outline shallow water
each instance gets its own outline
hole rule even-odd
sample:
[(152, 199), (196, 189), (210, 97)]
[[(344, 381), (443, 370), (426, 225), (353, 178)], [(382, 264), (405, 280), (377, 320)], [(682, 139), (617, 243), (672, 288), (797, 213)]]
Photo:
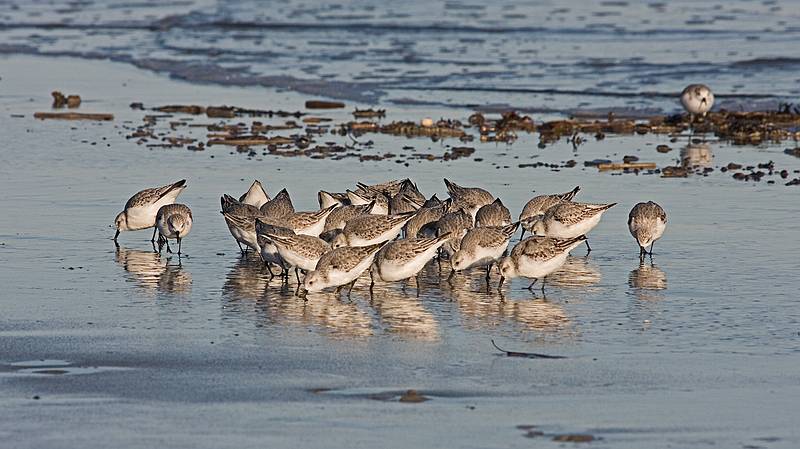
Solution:
[[(539, 150), (536, 136), (524, 136), (512, 146), (475, 143), (475, 156), (457, 161), (398, 164), (393, 161), (321, 160), (248, 155), (217, 147), (200, 152), (146, 148), (127, 138), (123, 125), (140, 123), (144, 112), (129, 109), (129, 102), (222, 104), (291, 110), (301, 109), (305, 96), (250, 88), (191, 85), (112, 63), (6, 56), (2, 64), (0, 183), (4, 213), (0, 217), (0, 302), (0, 435), (14, 447), (103, 446), (284, 447), (302, 441), (306, 447), (464, 447), (554, 445), (554, 434), (591, 433), (599, 447), (745, 446), (796, 447), (800, 442), (796, 427), (800, 372), (796, 299), (798, 239), (791, 237), (797, 228), (797, 187), (739, 182), (717, 170), (708, 175), (669, 180), (652, 175), (611, 175), (583, 165), (558, 171), (518, 166), (521, 162), (610, 159), (633, 153), (660, 166), (674, 162), (683, 144), (658, 135), (610, 137), (574, 148), (565, 140)], [(299, 209), (314, 209), (317, 189), (344, 190), (357, 180), (368, 182), (411, 176), (425, 194), (444, 194), (443, 176), (466, 185), (481, 185), (503, 199), (515, 215), (534, 192), (562, 192), (580, 184), (582, 202), (618, 201), (591, 235), (593, 253), (577, 248), (564, 271), (549, 283), (546, 298), (531, 295), (522, 279), (498, 288), (495, 274), (488, 292), (481, 272), (458, 276), (451, 287), (432, 264), (425, 270), (418, 298), (415, 286), (379, 285), (371, 298), (364, 278), (348, 298), (325, 293), (296, 298), (293, 280), (286, 287), (272, 281), (255, 258), (242, 258), (218, 211), (220, 193), (240, 194), (258, 177), (273, 194), (285, 185)], [(180, 199), (194, 209), (195, 224), (180, 261), (151, 252), (148, 231), (122, 234), (119, 251), (111, 242), (113, 218), (131, 194), (144, 187), (187, 177), (189, 186)], [(653, 259), (642, 264), (626, 226), (628, 210), (641, 200), (656, 200), (669, 212), (669, 225)], [(61, 76), (57, 88), (84, 95), (83, 111), (111, 111), (118, 117), (111, 123), (34, 121), (31, 113), (49, 108), (54, 72)], [(800, 169), (800, 160), (782, 153), (785, 145), (737, 147), (711, 140), (712, 166), (771, 161), (791, 171)], [(376, 151), (401, 152), (405, 144), (440, 154), (448, 143), (374, 135)], [(389, 120), (428, 115), (465, 119), (472, 111), (389, 106)], [(566, 356), (556, 360), (507, 359), (491, 347), (490, 339), (507, 349)], [(432, 399), (420, 404), (397, 403), (397, 396), (412, 387)], [(546, 435), (530, 441), (519, 426), (534, 425)], [(348, 117), (349, 108), (323, 114), (342, 120)], [(675, 147), (669, 154), (656, 153), (658, 143)]]
[(673, 95), (692, 82), (706, 82), (716, 90), (720, 106), (735, 110), (797, 101), (800, 43), (799, 11), (793, 0), (711, 2), (683, 0), (667, 2), (540, 0), (534, 2), (406, 1), (395, 6), (355, 0), (321, 4), (299, 0), (276, 2), (190, 0), (179, 2), (83, 1), (29, 1), (0, 10), (0, 52), (76, 56), (120, 61), (187, 80), (232, 85), (256, 85), (372, 103), (388, 103), (513, 108), (542, 113), (623, 110), (636, 114), (677, 110)]

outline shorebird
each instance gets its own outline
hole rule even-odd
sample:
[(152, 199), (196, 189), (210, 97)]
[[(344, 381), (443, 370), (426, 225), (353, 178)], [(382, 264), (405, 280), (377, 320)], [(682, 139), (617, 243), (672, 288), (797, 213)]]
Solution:
[(407, 214), (393, 215), (365, 215), (353, 218), (347, 222), (341, 234), (337, 235), (332, 242), (332, 248), (338, 248), (344, 246), (352, 246), (356, 247), (372, 245), (385, 242), (393, 239), (399, 235), (404, 225), (410, 220), (413, 215), (411, 212)]
[(298, 285), (301, 284), (297, 268), (306, 272), (313, 271), (316, 267), (320, 257), (331, 249), (329, 244), (317, 237), (306, 235), (294, 235), (288, 236), (266, 232), (266, 237), (276, 246), (281, 258), (290, 265), (295, 267), (295, 272), (297, 277)]
[(650, 249), (649, 254), (652, 255), (654, 242), (662, 236), (666, 227), (667, 215), (663, 208), (654, 202), (649, 201), (646, 203), (640, 202), (633, 207), (629, 214), (628, 225), (630, 233), (636, 240), (640, 248), (640, 259), (648, 253), (645, 248), (650, 244)]
[(318, 193), (318, 201), (321, 209), (327, 208), (333, 205), (337, 205), (344, 206), (350, 205), (349, 199), (346, 193), (334, 193), (320, 190)]
[(511, 238), (520, 224), (517, 222), (506, 226), (478, 227), (469, 230), (461, 241), (459, 250), (453, 256), (451, 260), (452, 271), (451, 278), (455, 271), (459, 271), (479, 266), (487, 266), (486, 278), (488, 283), (492, 266), (505, 252)]
[(281, 218), (291, 214), (296, 213), (290, 197), (286, 189), (284, 188), (272, 199), (262, 204), (259, 208), (264, 215), (274, 218)]
[[(394, 241), (387, 244), (376, 255), (370, 272), (371, 276), (377, 275), (380, 280), (391, 282), (408, 279), (412, 277), (416, 278), (417, 289), (419, 289), (419, 281), (418, 274), (431, 259), (436, 256), (438, 250), (449, 238), (448, 233), (435, 238), (413, 238)], [(373, 279), (371, 286), (375, 284)]]
[[(123, 211), (116, 216), (115, 221), (116, 232), (113, 239), (116, 244), (120, 232), (125, 231), (132, 231), (145, 229), (156, 226), (156, 215), (161, 207), (168, 204), (173, 204), (179, 195), (186, 188), (186, 180), (181, 180), (172, 184), (155, 188), (149, 188), (141, 191), (132, 196), (126, 203)], [(150, 243), (155, 243), (155, 236), (158, 229), (154, 229), (153, 236)]]
[(512, 250), (510, 255), (498, 261), (501, 278), (498, 288), (502, 285), (506, 278), (523, 277), (534, 279), (528, 287), (529, 291), (538, 280), (542, 278), (541, 291), (544, 292), (546, 276), (558, 270), (565, 262), (570, 251), (586, 240), (585, 235), (572, 238), (564, 239), (549, 237), (533, 236), (519, 242)]
[[(604, 212), (617, 203), (605, 204), (562, 202), (548, 209), (543, 216), (533, 223), (531, 230), (535, 235), (567, 239), (574, 238), (588, 233), (598, 224)], [(584, 240), (589, 253), (591, 250), (588, 240)]]
[(293, 230), (289, 229), (286, 223), (278, 219), (274, 219), (267, 217), (260, 217), (255, 220), (254, 228), (261, 258), (267, 267), (272, 279), (275, 275), (272, 271), (271, 265), (275, 265), (280, 268), (282, 274), (287, 274), (287, 268), (284, 260), (281, 256), (276, 245), (267, 235), (275, 235), (283, 237), (290, 237), (296, 235)]
[(391, 196), (389, 200), (389, 214), (396, 214), (408, 212), (413, 212), (421, 208), (426, 201), (425, 196), (420, 192), (415, 184), (408, 179), (404, 179), (401, 183), (397, 194)]
[(714, 95), (709, 87), (703, 84), (691, 84), (682, 91), (680, 99), (684, 108), (690, 115), (690, 120), (693, 121), (695, 115), (705, 116), (708, 111), (712, 108), (714, 101)]
[(452, 199), (452, 208), (457, 210), (462, 208), (469, 213), (474, 221), (478, 209), (483, 206), (491, 203), (495, 200), (491, 193), (483, 189), (474, 187), (462, 187), (445, 178), (444, 180), (449, 194)]
[(444, 214), (436, 223), (436, 235), (450, 234), (450, 239), (442, 246), (442, 251), (451, 257), (459, 250), (461, 242), (467, 231), (473, 227), (473, 220), (469, 213), (462, 209)]
[(386, 195), (380, 192), (368, 192), (364, 191), (356, 192), (347, 189), (347, 195), (351, 205), (362, 205), (374, 202), (374, 204), (371, 210), (371, 214), (380, 215), (387, 215), (389, 212), (389, 200)]
[(354, 218), (364, 215), (369, 215), (371, 210), (375, 203), (372, 202), (364, 205), (350, 205), (339, 207), (333, 210), (326, 220), (324, 231), (330, 231), (336, 229), (344, 229), (346, 222)]
[(172, 252), (169, 246), (169, 238), (175, 238), (178, 244), (178, 250), (177, 254), (181, 256), (181, 244), (184, 237), (189, 234), (193, 222), (192, 213), (189, 207), (183, 204), (169, 204), (161, 207), (158, 211), (156, 217), (156, 226), (160, 234), (159, 241), (163, 238), (167, 248), (167, 252)]
[(347, 246), (333, 249), (321, 256), (314, 270), (307, 273), (303, 283), (305, 290), (311, 292), (319, 291), (331, 287), (339, 287), (338, 291), (343, 286), (349, 284), (348, 295), (359, 276), (372, 264), (375, 254), (386, 244), (384, 243), (360, 247), (353, 247)]
[(327, 218), (338, 205), (333, 205), (327, 208), (317, 211), (313, 211), (295, 212), (281, 217), (281, 220), (286, 222), (287, 226), (296, 233), (318, 237), (323, 232)]
[(540, 218), (548, 209), (562, 202), (572, 201), (576, 194), (580, 191), (580, 187), (576, 186), (572, 191), (560, 194), (544, 195), (537, 196), (528, 201), (520, 214), (519, 219), (523, 230), (520, 239), (524, 237), (525, 231), (532, 232), (532, 226), (536, 219)]
[(270, 199), (268, 195), (259, 180), (255, 180), (247, 191), (239, 198), (239, 202), (246, 204), (252, 205), (259, 208)]
[(499, 198), (487, 205), (482, 206), (477, 212), (475, 218), (475, 227), (500, 226), (505, 226), (512, 223), (512, 219), (511, 214), (507, 207), (506, 208)]
[[(424, 227), (429, 224), (434, 224), (443, 217), (447, 210), (447, 205), (443, 202), (439, 201), (435, 194), (433, 197), (424, 203), (422, 208), (419, 209), (409, 222), (405, 225), (405, 238), (413, 238), (420, 237), (419, 232)], [(431, 236), (435, 235), (435, 229), (434, 231)]]
[(255, 227), (256, 223), (256, 219), (267, 218), (258, 208), (252, 205), (240, 202), (228, 195), (221, 196), (221, 211), (231, 234), (236, 240), (243, 255), (246, 250), (241, 246), (243, 244), (259, 253), (261, 250), (258, 241)]

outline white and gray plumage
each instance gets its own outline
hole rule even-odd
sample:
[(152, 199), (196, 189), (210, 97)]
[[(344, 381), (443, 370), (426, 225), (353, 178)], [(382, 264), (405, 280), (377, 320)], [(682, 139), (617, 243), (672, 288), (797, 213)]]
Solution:
[(353, 247), (347, 246), (333, 249), (321, 256), (314, 270), (307, 273), (303, 283), (306, 290), (310, 292), (319, 291), (331, 287), (338, 287), (348, 284), (352, 286), (361, 274), (372, 264), (375, 254), (382, 248), (385, 243), (360, 247)]
[(403, 227), (411, 218), (414, 214), (408, 213), (409, 214), (391, 215), (374, 215), (372, 214), (356, 217), (348, 221), (343, 229), (341, 234), (337, 235), (332, 242), (332, 247), (336, 248), (344, 246), (367, 246), (385, 242), (393, 239), (399, 235)]
[(542, 292), (544, 292), (546, 276), (558, 270), (566, 262), (569, 252), (587, 239), (584, 235), (572, 238), (564, 239), (549, 237), (533, 236), (519, 242), (512, 250), (510, 255), (500, 260), (499, 265), (501, 277), (500, 286), (506, 278), (524, 277), (534, 279), (528, 288), (531, 289), (538, 279), (542, 279)]
[(381, 192), (373, 191), (362, 191), (356, 192), (349, 190), (347, 190), (348, 199), (350, 200), (350, 204), (355, 205), (362, 205), (374, 202), (374, 204), (371, 210), (371, 214), (380, 215), (387, 215), (389, 212), (389, 200), (387, 196)]
[(336, 229), (343, 229), (348, 221), (356, 217), (370, 214), (370, 212), (375, 203), (371, 201), (371, 203), (360, 205), (350, 205), (339, 207), (333, 210), (326, 220), (324, 231), (330, 231)]
[(246, 204), (252, 205), (259, 208), (270, 199), (263, 186), (258, 179), (254, 181), (248, 190), (239, 198), (239, 202)]
[[(447, 210), (447, 205), (439, 201), (435, 194), (431, 200), (427, 201), (408, 222), (405, 227), (405, 234), (406, 238), (411, 238), (422, 237), (418, 234), (426, 225), (433, 224), (435, 225), (437, 221), (443, 217)], [(433, 232), (424, 237), (430, 237), (435, 236), (435, 229), (432, 229)]]
[[(459, 250), (453, 256), (451, 260), (451, 265), (454, 270), (459, 271), (468, 269), (473, 267), (486, 266), (490, 268), (492, 264), (500, 258), (506, 250), (511, 238), (518, 228), (519, 222), (506, 226), (476, 227), (469, 230), (461, 241)], [(489, 271), (487, 269), (487, 279), (489, 275)]]
[(481, 188), (473, 187), (462, 187), (445, 178), (444, 180), (449, 194), (452, 199), (452, 203), (451, 208), (454, 210), (463, 209), (471, 215), (473, 223), (478, 210), (483, 206), (491, 203), (495, 200), (491, 193)]
[(477, 212), (475, 218), (475, 227), (500, 226), (505, 226), (512, 223), (512, 219), (510, 211), (505, 206), (499, 198), (489, 204), (482, 206)]
[(636, 240), (640, 248), (640, 256), (644, 256), (647, 252), (645, 248), (650, 245), (650, 254), (652, 255), (653, 246), (655, 241), (661, 237), (666, 227), (667, 215), (663, 208), (655, 202), (649, 201), (647, 203), (641, 202), (635, 205), (629, 214), (628, 225), (630, 233)]
[(296, 213), (290, 197), (286, 189), (284, 188), (272, 199), (262, 204), (259, 208), (264, 215), (274, 218), (281, 218), (291, 214)]
[(268, 217), (260, 217), (255, 220), (255, 230), (261, 258), (268, 267), (271, 275), (275, 276), (271, 269), (271, 265), (277, 265), (284, 273), (287, 267), (284, 260), (281, 256), (276, 245), (267, 235), (275, 235), (285, 237), (290, 237), (295, 235), (294, 231), (288, 228), (288, 224), (281, 220)]
[(384, 281), (397, 281), (406, 279), (416, 276), (430, 260), (436, 256), (438, 250), (449, 238), (448, 234), (433, 238), (414, 238), (398, 240), (387, 243), (376, 255), (371, 270), (371, 274)]
[[(132, 231), (145, 229), (156, 226), (156, 215), (161, 207), (168, 204), (173, 204), (182, 191), (186, 188), (186, 180), (181, 180), (175, 183), (155, 188), (149, 188), (141, 191), (132, 196), (126, 203), (122, 212), (118, 214), (115, 220), (116, 233), (113, 240), (116, 242), (121, 231)], [(156, 229), (154, 229), (153, 237), (150, 241), (155, 242), (155, 237)]]
[(532, 227), (535, 220), (541, 217), (550, 208), (562, 202), (572, 201), (576, 194), (580, 191), (580, 187), (576, 186), (572, 191), (559, 194), (543, 195), (536, 196), (527, 202), (519, 216), (519, 220), (523, 229), (523, 238), (525, 231), (532, 232)]
[(421, 208), (426, 201), (425, 196), (420, 192), (415, 184), (407, 178), (401, 182), (400, 188), (397, 193), (391, 196), (389, 202), (389, 214), (395, 214), (413, 212)]
[(256, 230), (256, 220), (268, 218), (256, 207), (252, 205), (240, 202), (228, 195), (221, 196), (221, 211), (231, 234), (236, 240), (243, 254), (242, 243), (260, 254), (261, 250), (258, 240)]
[(325, 223), (327, 218), (338, 205), (333, 205), (327, 208), (317, 211), (313, 211), (295, 212), (281, 217), (281, 220), (286, 222), (289, 228), (298, 234), (310, 235), (317, 237), (322, 233), (325, 227)]
[(266, 232), (266, 235), (275, 245), (282, 259), (290, 265), (305, 271), (311, 271), (315, 269), (320, 257), (331, 249), (329, 244), (317, 237), (301, 234), (289, 236)]
[(318, 201), (321, 209), (325, 209), (331, 206), (336, 205), (345, 206), (350, 205), (349, 199), (346, 193), (340, 193), (328, 192), (322, 190), (318, 192)]
[(192, 213), (189, 207), (183, 204), (169, 204), (163, 206), (158, 210), (156, 218), (156, 226), (160, 235), (164, 238), (167, 248), (167, 252), (171, 252), (168, 239), (176, 239), (178, 246), (178, 250), (177, 254), (181, 256), (181, 247), (182, 239), (190, 232), (193, 222)]
[(447, 242), (442, 247), (442, 249), (450, 258), (459, 250), (462, 239), (469, 229), (473, 228), (473, 223), (472, 216), (467, 212), (462, 209), (444, 214), (436, 223), (436, 236), (449, 234), (450, 236)]
[(701, 115), (705, 115), (712, 108), (714, 101), (714, 95), (709, 87), (703, 84), (691, 84), (682, 91), (680, 99), (685, 110), (693, 116), (698, 114)]
[(362, 194), (366, 194), (369, 196), (374, 195), (375, 192), (380, 192), (389, 197), (396, 195), (400, 190), (405, 182), (410, 182), (409, 178), (402, 180), (391, 180), (386, 182), (370, 185), (361, 182), (357, 183), (356, 193)]
[[(548, 209), (543, 216), (533, 223), (531, 230), (535, 235), (567, 239), (585, 235), (598, 224), (604, 212), (614, 206), (617, 203), (605, 204), (577, 203), (570, 202), (562, 202)], [(586, 239), (588, 251), (592, 250)]]

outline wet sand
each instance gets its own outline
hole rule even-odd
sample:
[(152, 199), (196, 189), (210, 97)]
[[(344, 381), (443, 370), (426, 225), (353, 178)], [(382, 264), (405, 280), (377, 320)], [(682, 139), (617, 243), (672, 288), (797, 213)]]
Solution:
[[(719, 171), (680, 179), (601, 173), (591, 166), (557, 171), (517, 166), (523, 161), (589, 160), (634, 154), (661, 164), (677, 158), (680, 146), (659, 135), (612, 137), (580, 145), (577, 154), (566, 140), (539, 150), (535, 136), (525, 136), (512, 145), (475, 142), (473, 158), (402, 165), (393, 162), (247, 156), (225, 147), (193, 152), (182, 149), (149, 149), (125, 138), (124, 124), (139, 125), (143, 114), (128, 104), (228, 104), (257, 108), (300, 110), (307, 96), (258, 88), (197, 86), (112, 63), (4, 56), (0, 101), (0, 129), (4, 130), (0, 176), (5, 214), (0, 215), (0, 281), (5, 289), (0, 302), (0, 437), (12, 447), (284, 447), (300, 443), (306, 447), (519, 447), (560, 445), (552, 439), (563, 434), (592, 434), (592, 447), (796, 447), (800, 442), (796, 428), (799, 369), (796, 296), (796, 188), (735, 180)], [(444, 193), (443, 177), (487, 188), (511, 208), (514, 217), (530, 196), (582, 187), (581, 201), (618, 201), (591, 235), (594, 252), (586, 259), (581, 247), (544, 297), (533, 298), (522, 280), (486, 293), (482, 272), (458, 276), (455, 288), (440, 280), (433, 265), (426, 270), (419, 299), (412, 286), (404, 294), (397, 285), (379, 286), (371, 299), (364, 280), (349, 299), (312, 293), (305, 303), (268, 277), (254, 258), (242, 259), (218, 212), (220, 193), (240, 194), (258, 177), (272, 194), (287, 186), (299, 210), (315, 208), (317, 189), (343, 190), (357, 181), (373, 182), (409, 176), (425, 194)], [(187, 177), (189, 186), (180, 199), (194, 209), (195, 227), (185, 242), (182, 263), (151, 253), (148, 231), (123, 234), (118, 252), (110, 240), (112, 219), (135, 190)], [(669, 212), (669, 225), (653, 259), (640, 266), (638, 251), (626, 228), (627, 213), (637, 201), (657, 200)], [(787, 145), (737, 146), (711, 141), (712, 166), (773, 161), (793, 172), (800, 161), (782, 152)], [(81, 111), (115, 113), (113, 123), (34, 121), (33, 112), (49, 109), (51, 89), (82, 94)], [(389, 107), (387, 120), (451, 117), (465, 120), (472, 110), (416, 108)], [(399, 153), (405, 144), (441, 153), (449, 143), (377, 135), (375, 147)], [(563, 360), (505, 358), (490, 345), (491, 338), (507, 349), (563, 355)], [(410, 388), (431, 398), (422, 404), (397, 401)], [(343, 120), (358, 103), (327, 114)], [(666, 155), (654, 150), (661, 143), (676, 148)]]

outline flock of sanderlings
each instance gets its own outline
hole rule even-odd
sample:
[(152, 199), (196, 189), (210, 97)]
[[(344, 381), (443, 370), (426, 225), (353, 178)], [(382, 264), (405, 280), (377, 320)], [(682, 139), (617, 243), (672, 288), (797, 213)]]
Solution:
[[(449, 261), (451, 279), (455, 272), (485, 266), (487, 283), (493, 266), (499, 267), (501, 286), (506, 278), (523, 277), (534, 279), (529, 289), (539, 280), (543, 292), (546, 278), (564, 264), (570, 251), (584, 242), (591, 252), (586, 236), (599, 222), (604, 212), (615, 205), (573, 202), (580, 187), (566, 193), (536, 196), (527, 202), (516, 222), (501, 200), (482, 188), (461, 186), (445, 178), (449, 198), (425, 197), (410, 179), (372, 185), (358, 184), (356, 188), (342, 193), (318, 192), (319, 211), (296, 211), (286, 188), (271, 199), (258, 179), (239, 199), (226, 195), (221, 198), (221, 212), (231, 233), (243, 253), (250, 249), (258, 253), (274, 277), (276, 268), (285, 280), (293, 267), (299, 285), (310, 292), (349, 286), (348, 293), (360, 276), (368, 270), (373, 283), (377, 279), (387, 282), (415, 279), (425, 265), (435, 259)], [(174, 202), (186, 186), (186, 180), (141, 191), (130, 198), (116, 220), (115, 243), (120, 232), (154, 228), (152, 242), (170, 252), (169, 239), (176, 239), (180, 256), (181, 244), (192, 228), (192, 213), (188, 206)], [(630, 212), (628, 226), (640, 249), (640, 258), (651, 252), (654, 242), (662, 236), (666, 226), (666, 213), (657, 203), (638, 203)], [(508, 254), (509, 241), (521, 226), (521, 239)], [(523, 239), (526, 231), (533, 235)]]
[[(432, 259), (448, 260), (451, 267), (450, 278), (458, 271), (485, 266), (488, 286), (492, 266), (497, 266), (501, 276), (499, 286), (507, 278), (522, 277), (533, 279), (529, 289), (540, 279), (543, 293), (547, 276), (556, 271), (564, 264), (570, 251), (584, 243), (591, 252), (586, 235), (599, 223), (604, 212), (616, 205), (573, 202), (579, 187), (565, 193), (537, 196), (528, 201), (516, 222), (501, 200), (482, 188), (461, 186), (444, 178), (449, 198), (425, 197), (410, 179), (372, 185), (358, 184), (355, 189), (340, 193), (318, 191), (319, 211), (296, 211), (286, 188), (271, 199), (258, 179), (239, 199), (226, 195), (221, 198), (221, 212), (242, 253), (250, 249), (258, 253), (274, 278), (274, 267), (286, 281), (293, 267), (299, 285), (309, 292), (349, 286), (348, 293), (361, 275), (368, 270), (373, 286), (375, 278), (388, 282), (415, 279), (419, 288), (418, 274)], [(131, 197), (116, 218), (115, 244), (120, 232), (154, 228), (152, 243), (158, 238), (158, 250), (171, 251), (169, 240), (176, 239), (180, 257), (182, 241), (192, 228), (192, 213), (188, 206), (174, 202), (187, 185), (182, 179), (174, 184), (142, 190)], [(652, 253), (654, 242), (661, 237), (666, 227), (667, 216), (662, 207), (650, 201), (636, 204), (629, 213), (628, 228), (639, 247), (640, 258)], [(681, 93), (681, 103), (692, 116), (706, 114), (714, 103), (714, 95), (706, 85), (692, 84)], [(519, 241), (508, 254), (509, 243), (520, 226), (523, 230)], [(526, 231), (533, 235), (524, 239)]]

